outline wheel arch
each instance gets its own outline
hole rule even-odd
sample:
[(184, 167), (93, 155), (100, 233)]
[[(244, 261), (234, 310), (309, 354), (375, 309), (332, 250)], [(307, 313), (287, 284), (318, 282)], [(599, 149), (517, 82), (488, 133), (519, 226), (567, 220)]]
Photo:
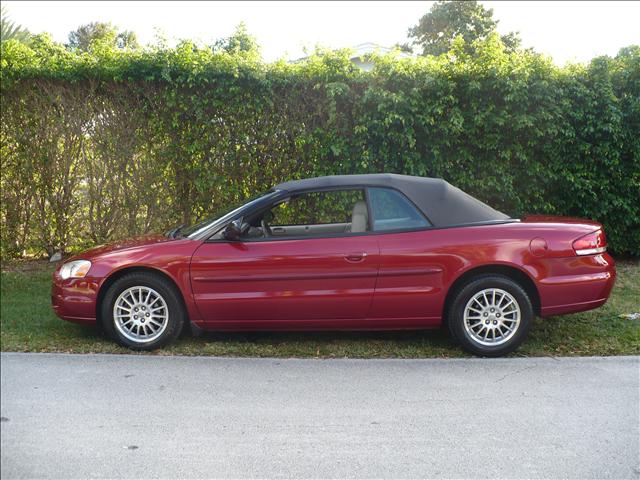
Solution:
[(457, 292), (467, 283), (473, 278), (483, 275), (493, 274), (502, 275), (516, 282), (525, 290), (531, 301), (535, 315), (540, 315), (541, 311), (541, 301), (539, 292), (533, 279), (525, 272), (516, 266), (507, 264), (489, 264), (472, 268), (461, 273), (452, 283), (447, 293), (443, 307), (443, 324), (447, 322), (449, 310), (449, 308)]
[(175, 290), (184, 310), (186, 316), (187, 322), (190, 322), (189, 314), (183, 294), (176, 281), (167, 273), (157, 268), (146, 266), (130, 266), (111, 272), (109, 276), (107, 276), (100, 286), (96, 300), (96, 316), (97, 324), (102, 328), (101, 307), (104, 296), (114, 282), (126, 275), (132, 273), (150, 273), (161, 277), (169, 282)]

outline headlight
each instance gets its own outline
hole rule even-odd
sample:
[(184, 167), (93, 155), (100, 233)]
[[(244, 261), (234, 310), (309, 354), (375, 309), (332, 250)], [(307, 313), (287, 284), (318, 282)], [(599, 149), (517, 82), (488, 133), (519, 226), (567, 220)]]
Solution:
[(77, 260), (71, 262), (65, 263), (61, 268), (59, 274), (62, 279), (75, 278), (83, 278), (88, 272), (91, 266), (91, 262), (86, 260)]

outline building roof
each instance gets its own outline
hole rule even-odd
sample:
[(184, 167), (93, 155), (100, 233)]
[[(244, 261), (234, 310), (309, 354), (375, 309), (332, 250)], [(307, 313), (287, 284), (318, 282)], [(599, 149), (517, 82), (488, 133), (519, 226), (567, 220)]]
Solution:
[[(383, 55), (393, 52), (397, 48), (393, 47), (386, 47), (370, 42), (364, 42), (366, 43), (359, 44), (355, 46), (349, 47), (353, 52), (350, 56), (350, 60), (355, 63), (362, 63), (362, 59), (368, 55), (375, 53)], [(402, 51), (398, 51), (396, 55), (400, 58), (405, 58), (414, 57), (415, 55)], [(290, 61), (290, 63), (298, 63), (306, 60), (310, 56), (306, 56)]]
[(401, 192), (415, 204), (435, 226), (441, 227), (472, 223), (508, 220), (510, 217), (492, 208), (441, 179), (384, 173), (383, 174), (344, 175), (328, 176), (289, 181), (278, 185), (272, 189), (287, 191), (293, 193), (310, 190), (317, 190), (329, 188), (356, 187), (360, 186), (393, 188)]
[[(361, 44), (351, 47), (354, 53), (351, 57), (352, 60), (376, 53), (379, 54), (385, 54), (393, 52), (395, 49), (395, 47), (386, 47), (370, 42), (366, 42)], [(412, 57), (413, 55), (402, 51), (398, 51), (398, 56), (402, 58)]]

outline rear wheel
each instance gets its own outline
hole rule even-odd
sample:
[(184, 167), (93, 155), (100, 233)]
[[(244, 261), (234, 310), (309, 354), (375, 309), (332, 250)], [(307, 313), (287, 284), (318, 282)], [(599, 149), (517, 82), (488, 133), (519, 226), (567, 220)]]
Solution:
[(499, 275), (484, 275), (471, 280), (458, 291), (453, 300), (449, 312), (448, 325), (453, 338), (466, 350), (479, 356), (495, 357), (505, 355), (515, 350), (525, 340), (534, 316), (532, 304), (526, 292), (518, 283), (507, 277)]
[(106, 333), (120, 344), (129, 348), (140, 350), (150, 350), (162, 347), (176, 339), (182, 330), (186, 317), (179, 295), (174, 286), (167, 280), (155, 274), (144, 272), (136, 272), (125, 275), (114, 282), (104, 296), (101, 307), (101, 315)]

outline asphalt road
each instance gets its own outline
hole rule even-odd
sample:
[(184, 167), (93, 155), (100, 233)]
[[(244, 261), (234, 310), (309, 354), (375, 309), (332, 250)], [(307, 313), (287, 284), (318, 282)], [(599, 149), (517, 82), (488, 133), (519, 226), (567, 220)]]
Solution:
[(412, 477), (459, 478), (640, 478), (639, 439), (640, 357), (566, 358), (423, 360), (302, 360), (98, 355), (22, 354), (1, 354), (1, 478), (175, 477), (402, 478)]

